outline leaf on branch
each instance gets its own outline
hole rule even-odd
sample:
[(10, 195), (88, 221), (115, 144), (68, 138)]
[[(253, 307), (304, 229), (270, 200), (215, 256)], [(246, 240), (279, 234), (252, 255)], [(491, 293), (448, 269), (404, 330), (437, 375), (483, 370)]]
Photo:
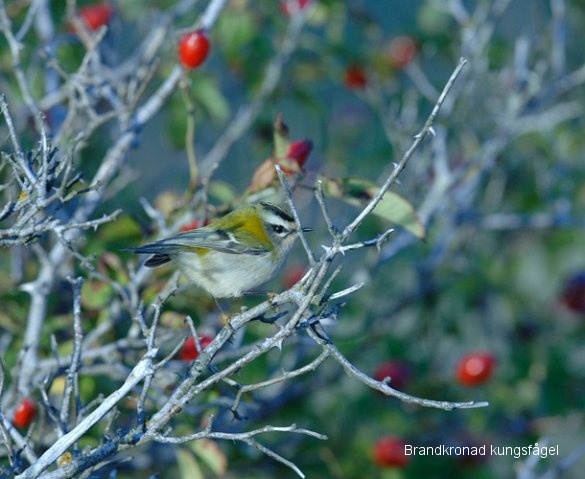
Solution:
[(227, 121), (231, 113), (229, 104), (219, 88), (218, 82), (215, 79), (201, 76), (192, 85), (192, 91), (193, 97), (197, 104), (201, 106), (209, 115), (213, 121), (220, 123)]
[(267, 159), (257, 168), (253, 175), (248, 191), (251, 192), (256, 192), (264, 189), (274, 184), (278, 181), (274, 165), (273, 159)]
[(289, 135), (289, 131), (288, 127), (284, 122), (281, 115), (278, 115), (275, 120), (274, 127), (274, 137), (273, 135), (274, 147), (273, 155), (275, 159), (286, 158), (291, 144)]
[(233, 202), (236, 200), (237, 196), (236, 192), (233, 186), (226, 182), (222, 181), (212, 181), (209, 186), (209, 196), (213, 198), (220, 204), (228, 204)]
[(18, 321), (9, 315), (1, 311), (0, 312), (0, 329), (2, 329), (13, 334), (18, 334), (21, 330), (21, 326)]
[(111, 222), (106, 223), (100, 227), (99, 234), (99, 239), (101, 243), (95, 247), (103, 249), (103, 242), (110, 244), (128, 245), (133, 240), (139, 241), (142, 237), (142, 232), (140, 226), (132, 217), (124, 215)]
[(113, 294), (113, 289), (111, 285), (105, 281), (92, 279), (84, 282), (82, 289), (81, 304), (88, 310), (97, 311), (106, 307), (111, 301)]
[(181, 447), (176, 447), (175, 452), (180, 473), (180, 478), (185, 479), (205, 479), (203, 472), (196, 459), (191, 451), (185, 448)]
[(254, 174), (248, 192), (257, 192), (274, 185), (278, 185), (279, 181), (275, 169), (275, 165), (278, 164), (286, 176), (292, 176), (291, 180), (294, 182), (294, 176), (303, 173), (303, 167), (309, 156), (313, 148), (313, 142), (307, 139), (291, 142), (288, 127), (284, 122), (281, 115), (277, 115), (273, 127), (273, 152), (272, 157), (264, 161), (257, 169)]
[[(404, 228), (419, 238), (423, 238), (425, 235), (424, 227), (419, 219), (413, 206), (406, 200), (394, 192), (388, 191), (374, 209), (372, 213)], [(347, 177), (339, 180), (322, 177), (320, 179), (323, 183), (324, 191), (328, 196), (339, 199), (349, 204), (360, 207), (364, 207), (376, 194), (380, 187), (373, 182), (362, 178), (352, 177)]]
[(127, 284), (129, 280), (126, 268), (124, 266), (119, 256), (111, 252), (105, 252), (100, 255), (97, 264), (97, 270), (106, 277), (112, 278), (116, 281), (122, 284)]
[(202, 440), (193, 441), (187, 444), (190, 448), (203, 463), (215, 474), (221, 477), (227, 472), (227, 460), (225, 455), (216, 441), (209, 439), (200, 439)]

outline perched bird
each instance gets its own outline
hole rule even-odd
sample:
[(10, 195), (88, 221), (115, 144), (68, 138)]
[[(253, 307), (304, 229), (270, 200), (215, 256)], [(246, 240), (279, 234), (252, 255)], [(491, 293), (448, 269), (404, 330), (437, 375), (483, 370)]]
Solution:
[[(135, 253), (152, 255), (144, 264), (149, 267), (155, 267), (173, 261), (191, 282), (205, 290), (216, 298), (237, 297), (271, 279), (284, 262), (299, 232), (293, 217), (285, 210), (271, 203), (263, 202), (243, 206), (213, 221), (209, 225), (132, 249)], [(301, 231), (312, 231), (309, 227)]]

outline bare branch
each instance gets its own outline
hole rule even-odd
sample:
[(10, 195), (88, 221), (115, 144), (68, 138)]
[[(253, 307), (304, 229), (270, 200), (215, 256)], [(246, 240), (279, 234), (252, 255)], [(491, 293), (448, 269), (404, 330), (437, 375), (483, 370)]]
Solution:
[(35, 478), (43, 471), (58, 459), (61, 455), (83, 436), (88, 430), (105, 416), (110, 411), (115, 407), (118, 402), (122, 399), (138, 384), (146, 377), (152, 374), (153, 360), (157, 350), (150, 350), (133, 369), (123, 384), (103, 401), (95, 410), (86, 417), (71, 431), (60, 438), (35, 462), (21, 474), (15, 477), (18, 479), (24, 479)]
[(405, 152), (399, 163), (395, 167), (378, 192), (352, 222), (345, 227), (339, 240), (342, 241), (349, 237), (361, 223), (366, 216), (370, 214), (380, 201), (386, 192), (396, 179), (425, 138), (431, 131), (434, 122), (439, 112), (441, 107), (448, 95), (466, 63), (467, 59), (461, 58), (457, 66), (451, 75), (434, 106), (423, 127), (415, 136), (412, 144), (409, 149)]
[(437, 408), (447, 410), (486, 407), (490, 404), (486, 402), (458, 402), (438, 401), (415, 397), (392, 388), (387, 385), (385, 381), (378, 381), (368, 376), (357, 368), (329, 341), (325, 341), (321, 338), (313, 331), (309, 330), (310, 336), (317, 342), (342, 366), (346, 373), (368, 386), (381, 392), (386, 395), (394, 397), (404, 402), (420, 405), (420, 406)]
[[(81, 321), (81, 290), (83, 283), (83, 278), (79, 277), (74, 279), (69, 278), (73, 288), (73, 306), (74, 322), (73, 327), (74, 331), (72, 359), (68, 370), (66, 382), (61, 405), (60, 422), (65, 425), (69, 422), (69, 414), (72, 406), (75, 406), (76, 414), (79, 414), (79, 370), (81, 362), (81, 350), (83, 339), (83, 333)], [(72, 394), (75, 399), (75, 404), (71, 404), (71, 400)]]

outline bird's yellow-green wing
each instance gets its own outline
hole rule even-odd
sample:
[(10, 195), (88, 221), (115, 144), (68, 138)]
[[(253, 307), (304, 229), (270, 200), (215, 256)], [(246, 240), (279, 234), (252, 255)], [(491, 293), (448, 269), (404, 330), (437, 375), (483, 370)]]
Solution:
[(208, 228), (204, 227), (199, 229), (180, 233), (174, 236), (164, 239), (132, 249), (136, 253), (142, 254), (167, 255), (177, 254), (183, 252), (197, 252), (202, 254), (201, 249), (213, 250), (230, 254), (242, 254), (257, 255), (266, 253), (269, 250), (263, 246), (255, 245), (250, 247), (251, 238), (236, 239), (232, 233), (225, 230)]

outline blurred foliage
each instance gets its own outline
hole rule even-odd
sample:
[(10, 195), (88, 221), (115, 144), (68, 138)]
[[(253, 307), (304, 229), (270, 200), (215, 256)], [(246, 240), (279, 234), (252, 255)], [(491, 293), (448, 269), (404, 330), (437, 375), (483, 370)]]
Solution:
[[(513, 15), (525, 8), (539, 25), (548, 25), (548, 2), (524, 0), (511, 5), (487, 50), (488, 76), (463, 80), (485, 83), (485, 97), (461, 96), (448, 116), (440, 118), (440, 127), (448, 130), (450, 167), (465, 165), (460, 181), (476, 182), (476, 197), (461, 217), (451, 215), (457, 205), (450, 202), (425, 226), (415, 213), (433, 179), (428, 143), (412, 161), (375, 213), (356, 234), (358, 240), (368, 239), (396, 225), (422, 238), (386, 258), (373, 248), (353, 255), (333, 288), (365, 280), (367, 285), (344, 305), (337, 323), (326, 326), (334, 342), (355, 365), (371, 375), (381, 362), (392, 359), (407, 362), (413, 371), (403, 391), (417, 396), (454, 401), (488, 400), (490, 408), (449, 412), (411, 406), (386, 398), (345, 376), (333, 363), (325, 362), (315, 373), (293, 380), (280, 394), (247, 398), (246, 414), (238, 421), (212, 393), (204, 399), (217, 402), (219, 425), (237, 431), (269, 424), (296, 424), (328, 435), (327, 442), (294, 435), (268, 436), (270, 446), (299, 466), (309, 477), (356, 478), (476, 477), (481, 479), (512, 477), (517, 460), (509, 456), (493, 456), (480, 461), (455, 457), (415, 457), (405, 469), (380, 470), (372, 461), (372, 447), (378, 437), (392, 433), (415, 445), (465, 445), (526, 446), (547, 438), (565, 457), (585, 442), (583, 427), (585, 404), (585, 315), (567, 309), (560, 299), (566, 277), (585, 269), (582, 214), (585, 206), (583, 115), (541, 130), (521, 135), (498, 155), (492, 168), (479, 172), (482, 152), (495, 134), (507, 128), (502, 89), (525, 18)], [(434, 101), (421, 94), (412, 77), (418, 68), (426, 73), (431, 89), (439, 92), (461, 53), (463, 33), (441, 1), (385, 2), (319, 0), (279, 85), (250, 131), (232, 150), (210, 187), (211, 205), (205, 212), (190, 212), (185, 204), (188, 168), (184, 153), (187, 110), (184, 94), (195, 103), (196, 149), (200, 155), (209, 150), (239, 108), (253, 97), (290, 21), (274, 0), (233, 0), (211, 33), (212, 56), (203, 70), (192, 72), (186, 90), (176, 92), (158, 121), (148, 126), (128, 162), (137, 179), (107, 203), (125, 210), (118, 220), (88, 233), (83, 253), (93, 255), (100, 276), (87, 279), (82, 292), (85, 331), (107, 320), (107, 306), (117, 293), (111, 281), (128, 282), (128, 265), (137, 261), (122, 250), (156, 234), (156, 226), (145, 216), (137, 199), (144, 195), (176, 222), (211, 218), (240, 202), (262, 162), (274, 155), (270, 123), (281, 112), (296, 138), (309, 138), (316, 146), (301, 175), (293, 177), (303, 218), (318, 230), (310, 241), (316, 251), (327, 234), (317, 208), (307, 206), (315, 177), (324, 178), (333, 218), (341, 225), (350, 220), (392, 169), (419, 130)], [(204, 440), (173, 449), (156, 449), (170, 466), (164, 468), (151, 456), (143, 472), (163, 478), (231, 477), (256, 479), (294, 476), (289, 469), (245, 445)], [(0, 321), (2, 358), (8, 373), (17, 361), (29, 298), (17, 286), (34, 278), (36, 267), (29, 247), (0, 251)], [(171, 7), (173, 1), (116, 1), (116, 15), (102, 47), (111, 53), (123, 42), (134, 44), (144, 35), (157, 11)], [(71, 350), (70, 284), (59, 284), (51, 298), (47, 336), (41, 341), (44, 358), (52, 357), (50, 335), (57, 337), (61, 354)], [(190, 314), (198, 327), (214, 329), (207, 321), (217, 306), (200, 291), (190, 289), (171, 298), (164, 306), (168, 330), (187, 329), (174, 315)], [(496, 375), (487, 384), (471, 390), (456, 384), (454, 366), (463, 353), (488, 349), (497, 359)], [(85, 51), (67, 29), (61, 2), (50, 2), (59, 33), (55, 59), (66, 72), (75, 70)], [(285, 352), (276, 351), (242, 370), (236, 378), (243, 385), (298, 366)], [(556, 212), (560, 219), (549, 227), (483, 228), (481, 218), (499, 214), (527, 215)], [(411, 36), (419, 47), (409, 73), (392, 67), (388, 57), (388, 44), (399, 35)], [(92, 139), (79, 162), (89, 179), (113, 134), (106, 126)], [(526, 37), (535, 43), (526, 88), (541, 91), (543, 79), (538, 77), (552, 33), (546, 30), (542, 38)], [(83, 401), (114, 390), (118, 383), (105, 373), (82, 377), (80, 388)], [(22, 61), (33, 78), (43, 67), (34, 35), (26, 38)], [(568, 1), (568, 38), (578, 38), (585, 21), (581, 1)], [(349, 89), (343, 82), (345, 67), (358, 62), (369, 79), (366, 90)], [(175, 38), (170, 38), (156, 75), (160, 81), (176, 61)], [(163, 286), (170, 273), (162, 268), (142, 295), (150, 302)], [(274, 326), (252, 323), (242, 339), (246, 345), (264, 337)], [(182, 415), (175, 420), (176, 434), (199, 431), (201, 420)], [(568, 46), (567, 68), (570, 72), (582, 63), (581, 49)], [(4, 40), (0, 38), (0, 77), (12, 68)], [(14, 85), (2, 79), (1, 88), (15, 108)], [(182, 17), (178, 28), (190, 28), (201, 10)], [(258, 302), (248, 298), (224, 306), (228, 312)], [(306, 362), (314, 357), (300, 340), (295, 353)], [(584, 464), (582, 459), (562, 477), (577, 478)], [(559, 463), (559, 456), (540, 461), (538, 471)], [(132, 326), (131, 317), (116, 326), (121, 337)], [(22, 22), (24, 13), (14, 2), (12, 22)], [(126, 422), (132, 421), (132, 403), (119, 411)], [(16, 261), (26, 265), (20, 278), (11, 276)], [(117, 478), (136, 477), (136, 471), (120, 468)], [(402, 120), (383, 129), (390, 111)], [(104, 432), (97, 427), (86, 441), (96, 443)], [(583, 104), (583, 89), (565, 100)], [(51, 393), (57, 397), (61, 377), (53, 378)], [(40, 80), (33, 83), (35, 97), (42, 94)], [(462, 2), (469, 8), (490, 2)], [(34, 131), (22, 143), (35, 144)], [(303, 262), (300, 250), (290, 264)], [(226, 387), (222, 392), (231, 397), (237, 392)]]

